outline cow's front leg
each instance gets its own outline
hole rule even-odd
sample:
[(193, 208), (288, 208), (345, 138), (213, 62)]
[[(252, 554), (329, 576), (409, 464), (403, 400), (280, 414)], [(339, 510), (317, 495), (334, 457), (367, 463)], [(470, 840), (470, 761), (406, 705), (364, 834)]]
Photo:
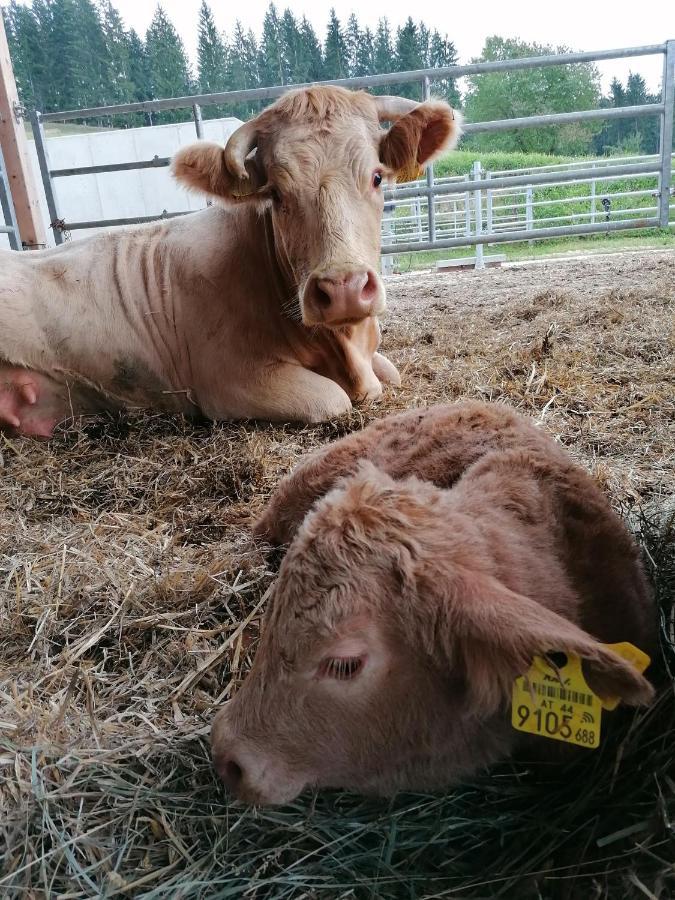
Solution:
[(372, 363), (373, 370), (377, 378), (382, 382), (398, 388), (401, 384), (401, 377), (396, 367), (382, 353), (374, 352)]
[(254, 390), (246, 399), (246, 404), (249, 410), (247, 417), (264, 419), (272, 421), (293, 421), (307, 423), (318, 423), (343, 415), (351, 409), (352, 403), (348, 395), (335, 381), (297, 365), (285, 363), (268, 367), (264, 380), (258, 383)]

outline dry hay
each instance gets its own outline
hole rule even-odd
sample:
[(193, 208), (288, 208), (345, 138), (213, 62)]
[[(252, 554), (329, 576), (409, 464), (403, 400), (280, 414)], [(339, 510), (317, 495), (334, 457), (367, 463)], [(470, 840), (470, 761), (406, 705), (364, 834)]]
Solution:
[(667, 897), (675, 891), (671, 821), (675, 813), (675, 774), (671, 763), (675, 710), (669, 677), (658, 704), (647, 714), (616, 713), (605, 747), (563, 772), (512, 764), (443, 796), (406, 796), (390, 804), (329, 792), (280, 810), (256, 812), (228, 804), (208, 762), (208, 729), (214, 711), (247, 670), (272, 574), (250, 541), (248, 527), (279, 479), (305, 451), (394, 410), (470, 396), (498, 400), (533, 414), (589, 468), (640, 532), (662, 604), (664, 631), (662, 673), (673, 670), (671, 610), (675, 565), (672, 497), (675, 493), (675, 254), (667, 253), (438, 276), (422, 273), (393, 279), (383, 345), (403, 374), (403, 388), (339, 421), (314, 427), (191, 424), (166, 416), (142, 415), (79, 423), (50, 444), (4, 439), (0, 445), (0, 891), (2, 897), (433, 897)]

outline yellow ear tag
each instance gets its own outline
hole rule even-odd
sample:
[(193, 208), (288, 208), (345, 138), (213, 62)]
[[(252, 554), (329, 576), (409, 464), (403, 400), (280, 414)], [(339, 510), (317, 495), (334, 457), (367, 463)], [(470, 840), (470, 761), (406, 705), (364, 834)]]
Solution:
[[(650, 657), (638, 648), (627, 642), (621, 642), (613, 644), (606, 644), (605, 647), (632, 664), (635, 669), (641, 674), (647, 669), (651, 662)], [(605, 698), (601, 702), (604, 709), (611, 711), (617, 707), (621, 698)]]
[(424, 168), (415, 163), (413, 163), (407, 167), (398, 171), (396, 178), (396, 183), (406, 183), (418, 180), (423, 176)]
[(516, 730), (593, 749), (599, 747), (602, 706), (600, 699), (593, 693), (585, 682), (579, 657), (572, 654), (567, 654), (567, 663), (557, 670), (542, 657), (535, 657), (529, 671), (515, 680), (512, 695), (512, 725)]
[[(599, 747), (602, 709), (615, 710), (621, 698), (608, 698), (601, 700), (588, 686), (583, 675), (581, 659), (573, 654), (567, 654), (567, 663), (557, 671), (547, 660), (537, 656), (526, 674), (515, 680), (512, 695), (512, 725), (516, 730), (594, 749)], [(627, 641), (604, 646), (632, 664), (641, 675), (646, 670), (651, 661), (648, 655)]]

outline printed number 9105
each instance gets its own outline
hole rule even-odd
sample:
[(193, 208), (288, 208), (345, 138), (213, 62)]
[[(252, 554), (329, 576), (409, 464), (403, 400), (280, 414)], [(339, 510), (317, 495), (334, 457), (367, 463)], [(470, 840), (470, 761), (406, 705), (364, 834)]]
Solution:
[[(533, 711), (523, 704), (518, 707), (517, 712), (520, 719), (518, 726), (522, 728), (532, 715), (534, 719), (536, 729), (538, 733), (561, 737), (566, 740), (571, 737), (572, 731), (569, 723), (573, 717), (569, 715), (559, 715), (556, 711), (541, 709)], [(593, 743), (593, 733), (584, 731), (589, 736), (588, 743)], [(577, 733), (576, 739), (585, 742), (580, 736), (581, 729)]]

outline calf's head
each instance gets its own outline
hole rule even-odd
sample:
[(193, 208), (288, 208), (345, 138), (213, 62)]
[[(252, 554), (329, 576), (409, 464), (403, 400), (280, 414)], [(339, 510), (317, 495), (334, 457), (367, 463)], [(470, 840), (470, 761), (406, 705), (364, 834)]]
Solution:
[[(453, 110), (443, 102), (416, 103), (402, 98), (377, 97), (336, 87), (320, 86), (290, 92), (232, 134), (224, 148), (204, 141), (181, 150), (173, 161), (174, 176), (186, 185), (227, 202), (253, 203), (270, 210), (277, 259), (298, 294), (304, 324), (338, 326), (379, 314), (385, 306), (385, 292), (378, 273), (384, 184), (404, 172), (418, 169), (457, 141), (460, 132)], [(387, 132), (381, 128), (382, 121), (395, 122)]]
[(534, 655), (553, 650), (580, 654), (591, 685), (602, 696), (619, 696), (631, 704), (649, 700), (653, 688), (626, 663), (577, 626), (528, 597), (514, 593), (473, 563), (473, 550), (449, 519), (445, 493), (418, 481), (397, 482), (368, 465), (321, 500), (307, 516), (283, 561), (263, 637), (250, 673), (239, 692), (217, 715), (211, 735), (215, 766), (233, 795), (247, 802), (265, 804), (287, 803), (306, 787), (341, 787), (366, 793), (391, 794), (402, 789), (437, 789), (507, 754), (513, 739), (506, 713), (513, 680), (528, 668)]

